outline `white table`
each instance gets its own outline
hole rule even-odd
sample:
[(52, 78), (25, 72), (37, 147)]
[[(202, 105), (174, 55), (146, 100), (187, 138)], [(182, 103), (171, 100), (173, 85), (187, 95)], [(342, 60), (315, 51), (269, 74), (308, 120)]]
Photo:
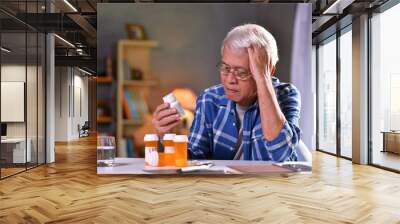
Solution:
[[(133, 174), (137, 175), (148, 174), (177, 174), (177, 168), (173, 167), (163, 167), (157, 168), (145, 167), (144, 160), (143, 158), (115, 158), (115, 165), (111, 167), (97, 167), (97, 174), (117, 174), (121, 175), (126, 174)], [(245, 174), (227, 167), (234, 165), (270, 165), (274, 162), (266, 161), (254, 161), (232, 160), (203, 160), (206, 161), (210, 161), (214, 163), (214, 165), (206, 171), (198, 171), (187, 174)], [(291, 162), (291, 164), (300, 164), (309, 166), (310, 170), (302, 171), (303, 172), (311, 172), (311, 164), (303, 162)], [(283, 163), (275, 163), (279, 165)]]
[[(31, 145), (32, 143), (30, 138), (27, 138), (25, 142), (25, 138), (7, 138), (5, 139), (1, 139), (1, 143), (3, 146), (1, 147), (8, 146), (12, 146), (12, 156), (13, 158), (12, 163), (20, 163), (31, 162)], [(25, 144), (27, 142), (26, 152), (25, 150)], [(2, 149), (2, 151), (6, 151), (4, 150)]]

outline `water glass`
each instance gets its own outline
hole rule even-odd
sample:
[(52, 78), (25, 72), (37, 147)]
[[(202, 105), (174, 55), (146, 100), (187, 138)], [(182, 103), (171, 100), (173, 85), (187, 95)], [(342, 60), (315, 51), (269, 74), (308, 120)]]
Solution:
[(115, 137), (113, 136), (98, 136), (97, 139), (97, 166), (112, 166), (114, 165), (116, 150)]

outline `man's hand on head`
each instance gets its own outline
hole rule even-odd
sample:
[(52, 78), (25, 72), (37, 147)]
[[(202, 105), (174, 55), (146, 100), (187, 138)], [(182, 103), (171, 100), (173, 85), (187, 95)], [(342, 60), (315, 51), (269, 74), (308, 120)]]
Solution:
[(257, 86), (257, 93), (260, 111), (261, 118), (261, 122), (263, 134), (265, 139), (271, 141), (276, 138), (280, 132), (283, 126), (285, 121), (285, 117), (280, 108), (275, 92), (272, 82), (271, 77), (275, 71), (275, 68), (271, 61), (271, 59), (265, 50), (254, 46), (247, 48), (249, 59), (249, 63), (252, 74)]
[(261, 48), (256, 46), (251, 46), (246, 49), (248, 50), (247, 51), (249, 56), (249, 62), (250, 70), (253, 76), (253, 77), (256, 81), (258, 80), (267, 78), (270, 79), (273, 74), (275, 69), (274, 65), (272, 65), (271, 58), (267, 54), (264, 49)]

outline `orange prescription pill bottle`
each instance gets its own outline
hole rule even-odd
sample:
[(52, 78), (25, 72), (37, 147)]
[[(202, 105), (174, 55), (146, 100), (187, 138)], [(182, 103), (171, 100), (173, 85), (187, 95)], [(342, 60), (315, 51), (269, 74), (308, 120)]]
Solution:
[(158, 136), (155, 134), (146, 134), (144, 138), (145, 148), (145, 165), (150, 166), (157, 166), (159, 161), (159, 158), (157, 150), (158, 148)]
[(163, 138), (164, 152), (164, 165), (167, 166), (175, 166), (175, 151), (174, 140), (175, 134), (174, 134), (169, 133), (165, 134)]
[(188, 143), (188, 139), (186, 135), (177, 135), (174, 137), (175, 153), (175, 163), (177, 167), (183, 167), (187, 166), (187, 154), (188, 146), (187, 148)]
[(165, 161), (165, 154), (162, 152), (158, 152), (158, 164), (157, 166), (159, 167), (166, 166)]

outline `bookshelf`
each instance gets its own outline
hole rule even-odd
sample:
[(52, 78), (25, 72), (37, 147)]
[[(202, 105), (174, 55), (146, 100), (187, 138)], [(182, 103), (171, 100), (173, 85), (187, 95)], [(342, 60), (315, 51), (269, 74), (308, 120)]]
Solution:
[(158, 81), (154, 80), (140, 80), (142, 81), (134, 80), (125, 80), (123, 83), (124, 86), (127, 87), (156, 87), (158, 85)]
[(106, 77), (99, 76), (97, 79), (97, 83), (106, 84), (110, 84), (114, 81), (113, 80), (111, 76), (104, 76)]
[(98, 116), (97, 121), (97, 122), (102, 123), (111, 123), (113, 120), (112, 116)]
[(123, 156), (131, 154), (123, 151), (123, 148), (133, 144), (127, 140), (134, 141), (133, 146), (136, 153), (143, 150), (143, 138), (146, 133), (152, 132), (151, 113), (148, 109), (147, 106), (151, 89), (159, 86), (159, 81), (152, 76), (151, 71), (151, 49), (158, 47), (158, 42), (149, 40), (120, 40), (117, 45), (117, 132), (116, 138), (118, 146), (118, 156)]
[(115, 88), (113, 82), (114, 81), (108, 82), (97, 81), (97, 129), (100, 134), (111, 135), (115, 135), (115, 129), (114, 125), (115, 119), (115, 114), (114, 110), (115, 106)]
[(111, 56), (106, 56), (104, 63), (104, 73), (96, 77), (97, 85), (97, 130), (100, 135), (109, 135), (116, 136), (115, 120), (116, 122), (116, 114), (115, 110), (116, 106), (116, 82), (114, 70), (114, 65)]

